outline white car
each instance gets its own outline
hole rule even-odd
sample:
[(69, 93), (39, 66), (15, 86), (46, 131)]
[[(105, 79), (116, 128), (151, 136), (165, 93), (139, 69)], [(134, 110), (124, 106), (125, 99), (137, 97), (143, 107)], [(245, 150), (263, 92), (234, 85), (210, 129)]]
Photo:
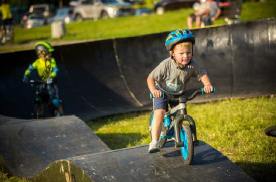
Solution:
[(32, 13), (41, 14), (46, 18), (52, 17), (55, 13), (55, 8), (53, 6), (46, 4), (34, 4), (36, 5), (31, 5), (29, 9), (29, 13)]
[(70, 23), (74, 21), (73, 10), (73, 8), (61, 8), (59, 9), (58, 9), (56, 14), (53, 18), (53, 21), (62, 21), (66, 23)]
[(47, 24), (47, 21), (43, 15), (34, 13), (29, 13), (25, 15), (24, 15), (21, 21), (21, 23), (22, 27), (26, 28), (30, 28), (42, 26)]
[(74, 12), (75, 20), (77, 21), (81, 21), (85, 19), (89, 19), (112, 18), (123, 16), (135, 15), (135, 10), (130, 3), (126, 3), (118, 0), (81, 0), (83, 1), (78, 1), (78, 3), (74, 8)]

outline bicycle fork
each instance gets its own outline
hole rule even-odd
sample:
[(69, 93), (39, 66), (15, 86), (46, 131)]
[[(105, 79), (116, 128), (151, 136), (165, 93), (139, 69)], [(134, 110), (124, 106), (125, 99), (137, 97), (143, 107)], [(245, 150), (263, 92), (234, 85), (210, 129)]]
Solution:
[(184, 112), (183, 111), (180, 111), (183, 112), (184, 113), (179, 114), (181, 115), (176, 116), (175, 121), (175, 125), (174, 129), (176, 140), (176, 147), (182, 147), (184, 145), (183, 142), (180, 141), (180, 127), (181, 127), (180, 125), (182, 121), (188, 121), (190, 125), (192, 133), (193, 141), (197, 141), (196, 128), (195, 122), (194, 121), (192, 117), (186, 114), (185, 113), (185, 109)]

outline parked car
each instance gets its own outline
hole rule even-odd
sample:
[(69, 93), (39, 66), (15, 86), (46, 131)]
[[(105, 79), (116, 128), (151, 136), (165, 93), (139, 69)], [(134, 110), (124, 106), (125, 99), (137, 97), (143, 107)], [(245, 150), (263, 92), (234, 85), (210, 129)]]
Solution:
[(199, 2), (199, 0), (162, 0), (154, 4), (154, 11), (158, 14), (160, 15), (165, 13), (167, 11), (174, 10), (182, 8), (192, 8), (194, 4)]
[(45, 17), (47, 18), (53, 16), (55, 14), (55, 10), (54, 7), (47, 4), (34, 4), (36, 5), (31, 5), (29, 9), (29, 13), (41, 14)]
[(112, 18), (118, 17), (122, 16), (135, 15), (135, 10), (130, 3), (123, 2), (118, 0), (83, 0), (78, 2), (81, 3), (74, 7), (74, 12), (75, 20), (77, 21), (81, 21), (84, 19), (89, 19)]
[(70, 22), (74, 21), (73, 9), (72, 7), (68, 7), (66, 8), (62, 8), (58, 9), (56, 14), (53, 18), (53, 21), (62, 21), (66, 23), (72, 23)]
[(138, 16), (143, 15), (141, 16), (147, 15), (153, 13), (153, 10), (146, 8), (138, 8), (137, 10), (136, 8), (136, 11), (135, 15)]
[(12, 15), (13, 21), (13, 23), (16, 24), (20, 23), (20, 22), (22, 18), (26, 13), (27, 12), (28, 12), (29, 7), (25, 6), (22, 6), (18, 7), (11, 7), (11, 11), (13, 16)]
[(71, 0), (69, 3), (70, 6), (76, 6), (80, 5), (83, 0)]
[(34, 13), (29, 13), (25, 14), (22, 18), (20, 23), (22, 27), (26, 28), (30, 28), (42, 26), (47, 24), (47, 21), (43, 15)]
[[(137, 3), (141, 4), (145, 2), (142, 0), (119, 0), (117, 1), (126, 2), (132, 4), (137, 4)], [(71, 0), (69, 3), (70, 6), (76, 6), (80, 5), (83, 0)]]

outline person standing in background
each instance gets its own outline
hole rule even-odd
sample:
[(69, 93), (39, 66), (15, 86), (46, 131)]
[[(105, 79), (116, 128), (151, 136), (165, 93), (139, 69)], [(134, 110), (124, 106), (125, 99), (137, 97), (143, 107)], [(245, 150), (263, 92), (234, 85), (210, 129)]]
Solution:
[(12, 15), (10, 6), (7, 2), (7, 0), (2, 0), (2, 3), (0, 7), (0, 11), (2, 15), (2, 24), (1, 29), (2, 39), (2, 43), (5, 43), (6, 41), (6, 35), (7, 31), (10, 31), (12, 26)]

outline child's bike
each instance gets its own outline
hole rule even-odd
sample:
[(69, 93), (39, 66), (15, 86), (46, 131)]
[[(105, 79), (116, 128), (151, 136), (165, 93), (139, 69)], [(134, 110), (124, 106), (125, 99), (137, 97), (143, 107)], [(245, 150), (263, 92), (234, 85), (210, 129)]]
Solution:
[[(31, 80), (28, 82), (32, 85), (30, 86), (35, 86), (36, 90), (35, 90), (34, 109), (34, 113), (32, 113), (32, 115), (34, 119), (38, 119), (43, 118), (44, 111), (44, 107), (46, 106), (51, 116), (60, 116), (59, 112), (58, 111), (51, 102), (50, 97), (47, 91), (47, 83), (43, 81), (39, 80)], [(39, 85), (44, 85), (44, 86), (41, 92), (39, 89)]]
[[(164, 146), (167, 140), (167, 139), (171, 139), (175, 140), (175, 147), (180, 148), (181, 154), (185, 165), (191, 164), (193, 160), (194, 150), (194, 146), (199, 145), (199, 141), (197, 139), (196, 130), (196, 126), (195, 122), (191, 116), (187, 114), (186, 103), (190, 100), (194, 99), (198, 94), (205, 94), (203, 88), (201, 90), (197, 90), (189, 97), (185, 95), (174, 96), (163, 92), (162, 97), (166, 95), (169, 100), (175, 102), (179, 102), (179, 104), (171, 109), (165, 113), (165, 115), (161, 131), (159, 142), (160, 148)], [(150, 118), (150, 122), (149, 126), (150, 134), (151, 136), (151, 128), (153, 117), (153, 111)], [(215, 87), (212, 92), (215, 93)], [(151, 93), (151, 99), (153, 98)]]

